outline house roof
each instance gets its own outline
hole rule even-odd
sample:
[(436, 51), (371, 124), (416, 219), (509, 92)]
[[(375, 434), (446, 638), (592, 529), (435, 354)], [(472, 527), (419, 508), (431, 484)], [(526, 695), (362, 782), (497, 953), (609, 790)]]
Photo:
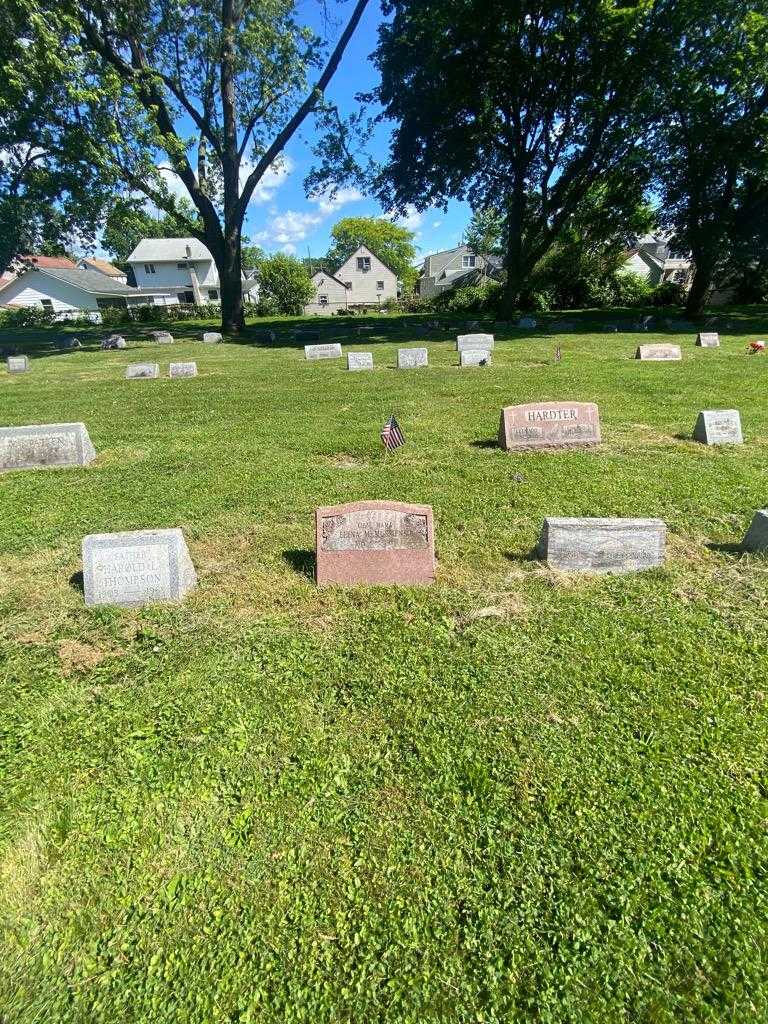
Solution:
[(316, 283), (315, 279), (320, 276), (330, 279), (345, 288), (347, 287), (346, 283), (339, 278), (333, 273), (322, 268), (321, 268), (312, 275), (311, 280)]
[(343, 267), (344, 267), (361, 254), (365, 254), (378, 260), (386, 270), (394, 274), (394, 271), (376, 254), (366, 246), (364, 244), (360, 244), (350, 256), (341, 264), (336, 273), (340, 273)]
[(41, 255), (27, 254), (19, 257), (20, 261), (25, 264), (32, 265), (41, 269), (53, 269), (57, 268), (62, 269), (76, 269), (76, 264), (71, 260), (65, 257), (50, 257)]
[(198, 240), (194, 238), (144, 238), (138, 244), (131, 254), (127, 257), (127, 262), (176, 262), (188, 259), (198, 261), (212, 261), (212, 256), (209, 250)]
[(93, 268), (104, 275), (117, 278), (125, 276), (125, 273), (117, 268), (107, 261), (93, 257), (85, 257), (81, 262), (87, 266), (83, 269)]
[(50, 268), (37, 267), (33, 269), (45, 275), (70, 285), (77, 287), (90, 294), (101, 295), (137, 295), (141, 289), (133, 288), (121, 282), (107, 277), (99, 272), (90, 270)]

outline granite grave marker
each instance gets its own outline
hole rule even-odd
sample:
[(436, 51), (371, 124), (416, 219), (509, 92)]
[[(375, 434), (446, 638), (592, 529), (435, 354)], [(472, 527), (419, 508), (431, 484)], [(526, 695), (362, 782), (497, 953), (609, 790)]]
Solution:
[(82, 543), (83, 574), (86, 605), (116, 605), (126, 607), (137, 606), (157, 601), (180, 600), (196, 586), (196, 575), (181, 528), (103, 534), (96, 534), (85, 537)]
[(490, 366), (492, 361), (492, 353), (488, 350), (462, 350), (460, 353), (460, 367), (480, 367)]
[(458, 352), (467, 351), (476, 351), (481, 350), (490, 351), (494, 349), (494, 336), (491, 334), (475, 333), (473, 334), (457, 335), (456, 348)]
[(155, 363), (143, 362), (145, 363), (137, 363), (129, 364), (126, 369), (125, 374), (125, 379), (151, 379), (159, 377), (159, 364)]
[(352, 371), (369, 370), (374, 368), (373, 357), (373, 352), (348, 352), (347, 356), (348, 370)]
[(697, 334), (696, 345), (700, 347), (707, 347), (711, 348), (720, 346), (719, 334), (715, 332), (701, 332)]
[(403, 348), (398, 349), (397, 362), (398, 369), (408, 369), (424, 367), (428, 366), (428, 352), (426, 348)]
[(508, 451), (542, 448), (569, 448), (597, 445), (601, 440), (598, 406), (593, 403), (577, 402), (538, 402), (502, 408), (498, 438), (500, 447)]
[(745, 551), (756, 552), (768, 552), (768, 509), (760, 509), (755, 514), (743, 541), (742, 546)]
[(568, 518), (546, 517), (536, 553), (552, 568), (570, 572), (607, 573), (623, 573), (646, 570), (663, 564), (666, 540), (666, 525), (659, 519), (600, 518)]
[(8, 374), (18, 374), (27, 372), (29, 369), (29, 361), (27, 355), (12, 355), (7, 357), (6, 363)]
[(703, 410), (698, 415), (693, 434), (694, 439), (708, 445), (743, 444), (743, 439), (739, 412), (735, 410)]
[(335, 359), (342, 357), (341, 343), (327, 343), (325, 344), (304, 345), (305, 360)]
[(217, 332), (205, 332), (202, 336), (202, 342), (208, 344), (215, 344), (223, 342), (223, 338), (221, 333)]
[(652, 343), (641, 345), (637, 348), (635, 358), (644, 361), (672, 361), (681, 360), (682, 356), (680, 346), (666, 343)]
[(29, 425), (14, 427), (0, 427), (0, 470), (86, 466), (95, 459), (96, 453), (84, 423), (51, 424)]
[(169, 365), (169, 378), (185, 378), (197, 376), (197, 369), (196, 362), (191, 361), (189, 362), (171, 362)]

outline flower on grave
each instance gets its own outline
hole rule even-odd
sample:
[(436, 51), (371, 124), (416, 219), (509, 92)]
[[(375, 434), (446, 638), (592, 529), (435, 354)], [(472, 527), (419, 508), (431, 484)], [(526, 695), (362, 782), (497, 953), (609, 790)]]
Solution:
[(756, 354), (764, 352), (766, 347), (766, 342), (762, 340), (758, 340), (750, 343), (748, 349), (749, 354)]

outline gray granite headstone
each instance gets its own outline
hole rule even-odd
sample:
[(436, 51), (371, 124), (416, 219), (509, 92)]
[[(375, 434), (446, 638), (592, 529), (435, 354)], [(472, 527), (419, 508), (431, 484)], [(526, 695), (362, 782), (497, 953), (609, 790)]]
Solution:
[(192, 361), (190, 362), (171, 362), (169, 365), (169, 377), (174, 378), (197, 377), (197, 369), (196, 362)]
[(59, 340), (54, 343), (55, 347), (58, 351), (70, 351), (81, 350), (83, 346), (78, 338), (67, 338)]
[(181, 528), (88, 535), (82, 543), (83, 574), (86, 605), (116, 605), (126, 607), (137, 606), (160, 601), (181, 600), (197, 583), (196, 575)]
[(353, 371), (374, 369), (373, 356), (373, 352), (348, 352), (347, 356), (348, 370)]
[(735, 410), (704, 410), (699, 413), (695, 426), (693, 435), (694, 439), (708, 445), (741, 444), (743, 440), (739, 411)]
[(637, 348), (635, 358), (645, 361), (676, 361), (682, 359), (681, 349), (679, 345), (663, 343), (652, 343), (641, 345)]
[(204, 332), (202, 338), (202, 342), (208, 344), (212, 344), (221, 343), (223, 340), (222, 334), (218, 332)]
[(469, 351), (476, 351), (481, 350), (490, 351), (494, 349), (494, 336), (490, 334), (477, 333), (457, 336), (456, 348), (458, 352)]
[(0, 427), (0, 470), (59, 467), (86, 466), (95, 459), (96, 453), (84, 423), (65, 423), (18, 426), (14, 427)]
[(761, 509), (756, 512), (749, 528), (743, 540), (742, 546), (744, 550), (754, 552), (768, 552), (768, 509)]
[(127, 348), (127, 343), (124, 337), (117, 335), (113, 335), (101, 341), (101, 350), (123, 349)]
[(333, 359), (342, 357), (341, 343), (328, 343), (322, 344), (304, 345), (305, 360)]
[(465, 367), (490, 366), (492, 361), (492, 353), (488, 350), (460, 350), (460, 366)]
[(538, 402), (506, 407), (501, 410), (498, 438), (500, 447), (510, 451), (523, 449), (570, 448), (600, 444), (601, 434), (598, 406), (594, 403), (572, 402)]
[(548, 518), (544, 522), (537, 553), (552, 568), (570, 572), (609, 573), (624, 573), (649, 569), (663, 564), (666, 540), (666, 526), (663, 521), (655, 519), (589, 518)]
[(151, 336), (156, 343), (163, 344), (170, 344), (174, 342), (173, 336), (170, 332), (162, 330), (163, 331), (151, 331)]
[(127, 366), (125, 374), (125, 379), (147, 379), (159, 377), (159, 363), (134, 363)]
[(27, 372), (29, 369), (29, 361), (27, 355), (17, 355), (13, 356), (8, 356), (6, 361), (8, 373), (13, 374), (17, 374)]
[(719, 334), (715, 332), (700, 332), (697, 336), (696, 345), (700, 347), (719, 347), (720, 345)]
[(420, 368), (428, 366), (428, 352), (426, 348), (402, 348), (398, 350), (397, 363), (398, 369)]

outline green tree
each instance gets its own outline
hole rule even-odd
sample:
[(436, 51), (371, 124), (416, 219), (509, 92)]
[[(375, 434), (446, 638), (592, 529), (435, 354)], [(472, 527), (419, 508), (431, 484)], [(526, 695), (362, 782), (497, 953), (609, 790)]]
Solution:
[(385, 11), (391, 17), (381, 26), (375, 60), (382, 74), (376, 96), (384, 108), (382, 117), (395, 123), (389, 159), (377, 182), (382, 201), (398, 210), (413, 202), (419, 210), (453, 197), (468, 200), (474, 208), (495, 207), (505, 216), (506, 306), (518, 305), (535, 266), (542, 260), (593, 185), (602, 179), (621, 185), (621, 169), (631, 160), (638, 173), (637, 152), (648, 134), (653, 81), (674, 71), (663, 64), (664, 41), (674, 0), (575, 0), (567, 4), (543, 0), (509, 4), (509, 0), (386, 0)]
[[(502, 254), (502, 239), (504, 228), (504, 222), (503, 215), (497, 210), (493, 208), (482, 208), (474, 211), (471, 219), (463, 234), (463, 241), (474, 255), (480, 257), (497, 256)], [(483, 267), (483, 277), (485, 277), (486, 266), (484, 262)]]
[(58, 51), (75, 67), (84, 67), (91, 92), (81, 97), (85, 109), (97, 101), (113, 113), (109, 131), (97, 131), (84, 148), (85, 157), (149, 199), (162, 211), (175, 217), (183, 216), (165, 178), (171, 174), (185, 187), (195, 210), (195, 220), (185, 225), (185, 233), (198, 238), (211, 252), (220, 277), (222, 329), (237, 332), (243, 324), (241, 269), (242, 224), (254, 191), (268, 170), (278, 162), (286, 146), (310, 114), (323, 122), (336, 118), (324, 95), (369, 0), (355, 0), (343, 31), (328, 56), (323, 41), (300, 21), (298, 0), (215, 0), (132, 0), (109, 6), (98, 0), (29, 0), (36, 7), (37, 22), (52, 25)]
[(765, 231), (768, 202), (768, 4), (763, 0), (721, 0), (719, 4), (688, 3), (688, 23), (672, 35), (673, 49), (668, 60), (675, 73), (660, 80), (660, 105), (665, 111), (657, 151), (657, 173), (661, 188), (661, 222), (674, 233), (672, 244), (675, 252), (692, 255), (695, 270), (686, 305), (690, 316), (700, 316), (713, 285), (754, 250), (763, 252), (768, 241)]
[(293, 256), (282, 253), (276, 253), (271, 256), (263, 258), (259, 265), (258, 274), (260, 289), (260, 300), (263, 305), (277, 314), (290, 315), (300, 315), (304, 307), (314, 295), (314, 289), (307, 269), (301, 261)]
[(394, 272), (407, 290), (411, 290), (418, 274), (412, 263), (416, 254), (413, 232), (385, 218), (369, 217), (347, 217), (338, 221), (331, 229), (332, 245), (326, 257), (329, 267), (335, 271), (351, 256), (360, 245), (364, 245)]

